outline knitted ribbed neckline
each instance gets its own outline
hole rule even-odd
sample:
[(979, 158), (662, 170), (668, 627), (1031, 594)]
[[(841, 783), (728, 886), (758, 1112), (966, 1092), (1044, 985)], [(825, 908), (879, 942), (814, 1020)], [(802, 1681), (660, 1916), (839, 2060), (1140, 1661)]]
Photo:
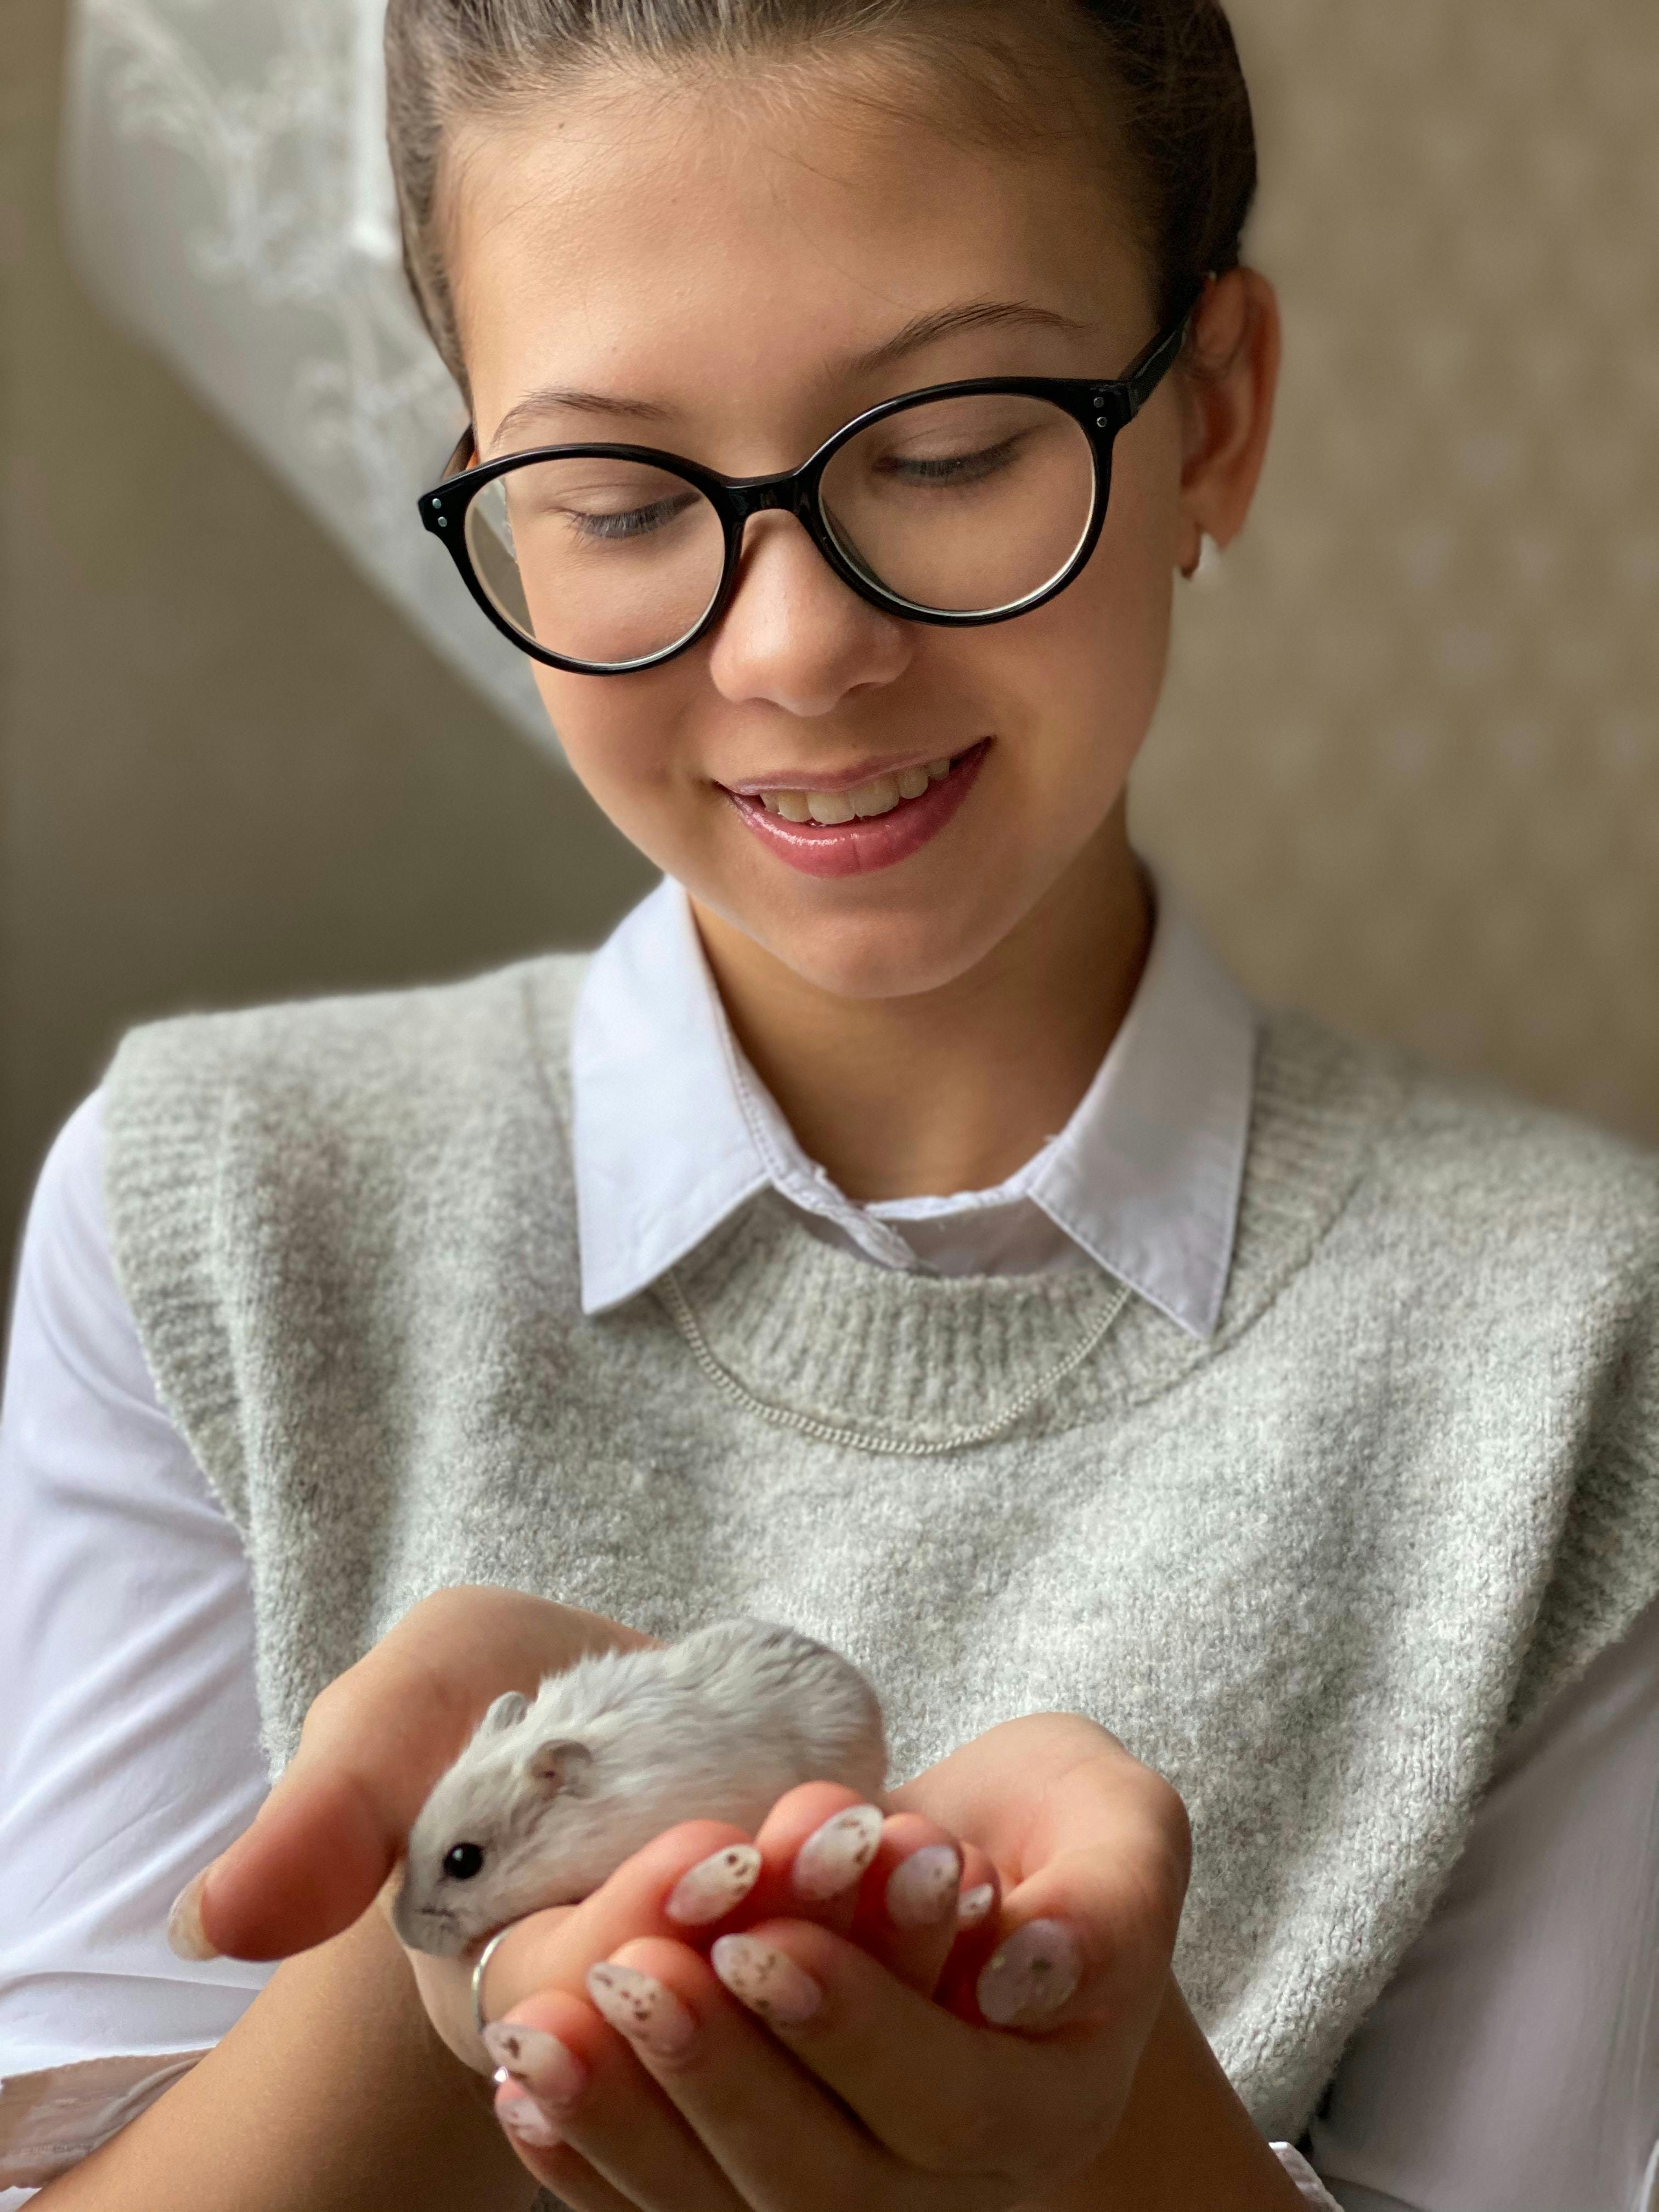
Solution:
[[(745, 1392), (786, 1413), (896, 1443), (922, 1443), (987, 1423), (1100, 1326), (1124, 1286), (1097, 1266), (1030, 1276), (943, 1278), (881, 1268), (815, 1236), (786, 1203), (769, 1191), (743, 1207), (673, 1270), (711, 1353)], [(1095, 1350), (1022, 1416), (1011, 1435), (1037, 1436), (1098, 1419), (1171, 1385), (1194, 1366), (1219, 1354), (1258, 1319), (1287, 1281), (1305, 1266), (1358, 1181), (1377, 1137), (1402, 1106), (1408, 1076), (1387, 1048), (1363, 1046), (1299, 1012), (1264, 1014), (1232, 1268), (1215, 1336), (1197, 1340), (1144, 1298), (1134, 1295)], [(541, 1026), (549, 1083), (568, 1129), (568, 1017), (546, 997)], [(655, 1286), (641, 1293), (672, 1327), (672, 1300)]]

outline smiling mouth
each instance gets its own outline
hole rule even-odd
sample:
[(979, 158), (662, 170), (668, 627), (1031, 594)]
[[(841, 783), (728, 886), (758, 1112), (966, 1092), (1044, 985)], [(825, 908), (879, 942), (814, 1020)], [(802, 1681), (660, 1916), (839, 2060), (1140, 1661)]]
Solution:
[(836, 827), (852, 821), (877, 818), (923, 797), (933, 785), (945, 780), (965, 757), (966, 750), (953, 756), (941, 756), (926, 763), (882, 775), (851, 788), (827, 789), (809, 787), (757, 789), (744, 795), (770, 814), (789, 823)]
[(933, 782), (944, 780), (953, 763), (948, 756), (896, 775), (882, 775), (846, 792), (830, 792), (799, 789), (757, 793), (767, 811), (788, 821), (836, 825), (852, 820), (872, 818), (892, 811), (902, 803), (920, 798)]

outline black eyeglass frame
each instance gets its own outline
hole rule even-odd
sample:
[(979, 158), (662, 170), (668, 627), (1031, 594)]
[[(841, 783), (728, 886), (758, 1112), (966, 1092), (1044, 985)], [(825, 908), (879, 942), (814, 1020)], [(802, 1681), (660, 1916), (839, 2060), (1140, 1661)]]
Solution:
[[(474, 447), (475, 427), (469, 422), (437, 483), (419, 497), (420, 519), (451, 554), (469, 592), (495, 627), (528, 656), (566, 672), (602, 676), (626, 674), (661, 665), (694, 646), (720, 618), (736, 592), (744, 527), (751, 515), (771, 511), (793, 512), (835, 573), (863, 599), (890, 615), (941, 626), (973, 628), (1010, 620), (1046, 604), (1075, 580), (1095, 551), (1109, 506), (1115, 440), (1133, 421), (1177, 359), (1206, 288), (1201, 286), (1176, 320), (1117, 379), (990, 378), (933, 385), (883, 401), (846, 423), (797, 469), (757, 477), (730, 477), (666, 451), (625, 444), (587, 442), (548, 446), (507, 454), (464, 471), (457, 464)], [(945, 398), (983, 394), (1028, 396), (1051, 402), (1081, 426), (1089, 440), (1094, 465), (1093, 505), (1088, 526), (1066, 567), (1038, 591), (1009, 607), (966, 613), (924, 608), (882, 586), (848, 558), (824, 520), (818, 496), (822, 477), (836, 453), (857, 434), (889, 416)], [(590, 663), (560, 654), (526, 636), (496, 607), (477, 575), (465, 538), (465, 517), (471, 502), (489, 483), (517, 468), (553, 459), (611, 459), (640, 462), (688, 483), (707, 497), (720, 516), (724, 535), (724, 567), (720, 584), (703, 616), (684, 636), (655, 653), (625, 663)]]

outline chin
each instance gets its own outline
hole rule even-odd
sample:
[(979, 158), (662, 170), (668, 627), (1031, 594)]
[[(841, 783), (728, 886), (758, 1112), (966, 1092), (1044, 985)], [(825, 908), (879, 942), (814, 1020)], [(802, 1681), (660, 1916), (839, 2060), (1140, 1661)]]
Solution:
[(864, 916), (836, 926), (809, 927), (796, 939), (788, 932), (763, 934), (761, 940), (787, 966), (824, 994), (852, 1000), (880, 1000), (918, 996), (947, 988), (981, 963), (1012, 926), (1012, 917), (995, 921), (979, 912), (952, 926), (933, 912), (909, 917)]

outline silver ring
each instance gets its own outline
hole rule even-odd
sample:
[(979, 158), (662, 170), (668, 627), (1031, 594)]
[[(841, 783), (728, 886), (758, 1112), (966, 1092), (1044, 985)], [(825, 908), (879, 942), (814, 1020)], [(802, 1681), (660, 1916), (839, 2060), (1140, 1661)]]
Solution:
[(481, 2043), (484, 2037), (486, 2024), (483, 2016), (483, 1980), (487, 1966), (495, 1948), (511, 1929), (504, 1928), (496, 1932), (486, 1944), (475, 1966), (471, 1978), (471, 2003), (474, 2021)]

